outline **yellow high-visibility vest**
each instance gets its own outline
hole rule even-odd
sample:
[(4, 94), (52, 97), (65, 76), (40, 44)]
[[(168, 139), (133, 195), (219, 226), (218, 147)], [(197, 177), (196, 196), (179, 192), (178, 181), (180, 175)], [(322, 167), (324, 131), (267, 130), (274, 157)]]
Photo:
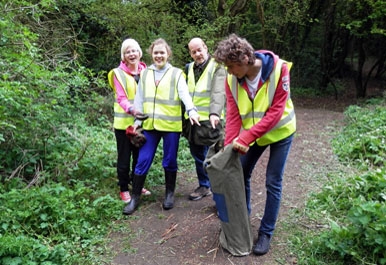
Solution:
[(149, 118), (143, 122), (142, 127), (146, 130), (154, 130), (173, 132), (181, 132), (182, 130), (181, 101), (179, 97), (177, 87), (179, 78), (184, 78), (182, 70), (171, 66), (165, 73), (157, 86), (155, 85), (154, 78), (154, 70), (148, 68), (142, 71), (140, 80), (143, 93), (143, 113), (149, 115)]
[(134, 116), (130, 115), (121, 107), (117, 101), (117, 95), (116, 90), (114, 84), (114, 76), (115, 76), (123, 88), (127, 97), (129, 101), (133, 102), (137, 88), (137, 84), (133, 76), (125, 72), (119, 68), (115, 68), (108, 73), (108, 80), (110, 85), (114, 91), (115, 96), (114, 109), (114, 116), (113, 127), (116, 129), (126, 130), (127, 127), (134, 124)]
[[(239, 84), (237, 78), (232, 75), (228, 75), (227, 80), (230, 89), (237, 104), (242, 121), (243, 129), (248, 130), (262, 119), (272, 103), (273, 99), (281, 73), (282, 64), (287, 63), (289, 71), (291, 68), (293, 63), (279, 59), (276, 64), (274, 69), (271, 74), (269, 80), (266, 81), (258, 91), (253, 101), (249, 99), (247, 91)], [(293, 134), (296, 130), (296, 118), (293, 103), (290, 97), (290, 92), (288, 96), (284, 112), (279, 122), (268, 132), (256, 140), (257, 145), (264, 146), (279, 141)]]
[[(218, 64), (216, 62), (212, 57), (208, 63), (206, 67), (202, 73), (197, 83), (195, 82), (194, 69), (193, 71), (194, 62), (190, 63), (188, 69), (188, 74), (187, 83), (189, 88), (189, 92), (193, 100), (193, 104), (197, 109), (201, 121), (209, 120), (210, 109), (211, 91), (211, 84), (213, 79), (214, 73)], [(189, 116), (185, 113), (185, 120)], [(221, 119), (224, 115), (222, 112)]]

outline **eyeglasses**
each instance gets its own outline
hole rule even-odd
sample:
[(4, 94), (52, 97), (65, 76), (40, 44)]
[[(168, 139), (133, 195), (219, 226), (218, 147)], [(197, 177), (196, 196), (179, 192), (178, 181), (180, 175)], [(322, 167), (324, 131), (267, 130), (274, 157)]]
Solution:
[(132, 49), (131, 50), (127, 50), (126, 49), (125, 54), (131, 54), (139, 52), (137, 49)]

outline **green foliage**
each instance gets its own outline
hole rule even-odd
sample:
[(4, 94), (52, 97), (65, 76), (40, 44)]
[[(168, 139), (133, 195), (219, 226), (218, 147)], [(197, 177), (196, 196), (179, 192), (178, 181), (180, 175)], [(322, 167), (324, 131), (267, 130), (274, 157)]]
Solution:
[(186, 138), (182, 137), (180, 140), (179, 146), (178, 159), (179, 167), (181, 170), (182, 171), (190, 171), (195, 170), (194, 160), (193, 159), (190, 153), (189, 146), (188, 142)]
[[(255, 23), (249, 26), (249, 30), (245, 33), (252, 34), (251, 38), (256, 47), (260, 47), (264, 49), (269, 49), (273, 50), (279, 54), (284, 58), (291, 59), (291, 54), (293, 54), (295, 45), (300, 45), (298, 36), (294, 39), (290, 31), (292, 27), (296, 28), (297, 33), (301, 32), (303, 26), (310, 22), (308, 10), (312, 2), (310, 1), (303, 1), (300, 3), (297, 1), (291, 1), (282, 0), (278, 1), (256, 1), (262, 5), (257, 7), (262, 9), (258, 23)], [(256, 5), (251, 5), (250, 14), (249, 19), (255, 19), (259, 16), (256, 13)], [(285, 40), (291, 41), (291, 45), (286, 45)]]
[(331, 173), (320, 192), (311, 195), (304, 210), (306, 220), (323, 228), (318, 230), (302, 231), (292, 236), (292, 243), (297, 252), (300, 264), (386, 264), (386, 168), (384, 163), (385, 159), (385, 104), (384, 100), (376, 100), (363, 107), (355, 106), (349, 107), (345, 113), (347, 120), (347, 124), (339, 134), (333, 139), (333, 145), (335, 152), (348, 167), (344, 171)]
[(69, 258), (69, 254), (66, 251), (61, 245), (57, 245), (53, 247), (48, 246), (41, 243), (37, 240), (33, 238), (25, 236), (20, 236), (16, 237), (11, 235), (0, 235), (0, 244), (1, 248), (0, 253), (0, 260), (1, 264), (6, 265), (29, 264), (68, 264), (65, 260)]
[(348, 11), (345, 18), (342, 22), (342, 26), (343, 26), (352, 32), (353, 35), (360, 37), (365, 37), (369, 34), (378, 34), (386, 36), (386, 32), (385, 15), (384, 11), (386, 7), (386, 1), (358, 1), (350, 0), (343, 3), (344, 7), (346, 7)]
[(77, 264), (81, 263), (90, 264), (95, 264), (94, 256), (87, 254), (92, 252), (97, 253), (104, 250), (100, 247), (103, 241), (103, 235), (107, 233), (111, 220), (115, 218), (116, 213), (120, 211), (121, 203), (110, 196), (96, 193), (93, 189), (87, 187), (81, 182), (77, 182), (71, 187), (66, 187), (60, 184), (46, 185), (44, 187), (27, 189), (22, 191), (14, 189), (0, 195), (0, 209), (3, 214), (0, 217), (0, 264)]
[(301, 87), (292, 87), (291, 90), (291, 96), (296, 98), (297, 97), (306, 97), (315, 98), (321, 96), (321, 92), (308, 87), (309, 88)]
[[(77, 1), (59, 0), (31, 1), (0, 1), (0, 121), (0, 212), (0, 264), (88, 264), (109, 263), (96, 259), (108, 253), (103, 239), (111, 228), (111, 221), (120, 216), (122, 205), (117, 196), (108, 195), (117, 193), (115, 166), (116, 153), (114, 135), (112, 131), (112, 93), (106, 83), (106, 73), (119, 63), (121, 41), (128, 36), (138, 40), (144, 52), (144, 60), (150, 65), (151, 59), (146, 50), (154, 39), (161, 37), (166, 39), (173, 49), (173, 64), (179, 68), (191, 60), (186, 46), (191, 37), (202, 37), (212, 52), (220, 38), (232, 31), (246, 37), (257, 48), (272, 49), (283, 58), (295, 62), (291, 74), (301, 87), (318, 88), (318, 76), (320, 72), (320, 46), (326, 33), (340, 36), (341, 31), (324, 29), (323, 18), (327, 11), (317, 2), (263, 1), (263, 19), (257, 17), (254, 2), (250, 2), (247, 9), (232, 16), (230, 8), (223, 17), (216, 13), (218, 1), (211, 1), (204, 7), (194, 1), (182, 2), (183, 10), (170, 0), (150, 1), (81, 0)], [(374, 262), (385, 264), (384, 206), (385, 116), (384, 103), (376, 102), (379, 106), (367, 108), (352, 107), (346, 113), (349, 124), (334, 142), (337, 155), (351, 166), (355, 162), (359, 169), (374, 170), (357, 176), (333, 175), (321, 194), (314, 197), (308, 205), (309, 213), (331, 224), (331, 229), (310, 238), (298, 237), (300, 243), (309, 242), (311, 255), (299, 256), (299, 261), (306, 260), (305, 265), (327, 259), (329, 264), (366, 263)], [(336, 23), (356, 36), (366, 38), (367, 34), (378, 35), (368, 41), (368, 51), (382, 50), (379, 45), (384, 34), (384, 1), (356, 2), (337, 2)], [(150, 187), (163, 184), (162, 142), (158, 148), (147, 182)], [(185, 139), (181, 139), (178, 160), (180, 172), (193, 171), (194, 165)], [(338, 45), (331, 58), (346, 52)], [(292, 89), (296, 93), (310, 93), (302, 89)], [(236, 1), (225, 1), (229, 8)], [(299, 254), (307, 249), (303, 245)]]
[[(33, 176), (37, 170), (62, 171), (54, 166), (56, 160), (63, 161), (65, 168), (77, 167), (79, 158), (67, 156), (67, 149), (76, 149), (77, 156), (82, 157), (90, 145), (94, 144), (93, 137), (99, 132), (102, 138), (110, 133), (105, 129), (112, 127), (105, 118), (101, 116), (101, 106), (97, 104), (101, 97), (90, 89), (90, 80), (81, 71), (81, 67), (72, 70), (70, 74), (59, 68), (56, 72), (51, 72), (39, 67), (33, 70), (29, 67), (29, 72), (25, 72), (26, 79), (18, 81), (0, 80), (1, 85), (0, 92), (0, 100), (3, 110), (0, 122), (7, 125), (2, 132), (3, 141), (0, 143), (1, 149), (0, 155), (3, 168), (14, 168), (22, 165), (16, 173), (21, 174), (28, 178)], [(76, 136), (77, 127), (81, 129), (85, 136), (81, 137)], [(92, 127), (93, 123), (99, 127)], [(28, 81), (29, 87), (25, 86)], [(90, 101), (85, 101), (86, 97)], [(31, 78), (31, 81), (25, 80)]]
[(317, 256), (323, 260), (326, 253), (332, 253), (332, 260), (336, 259), (357, 264), (386, 264), (386, 208), (385, 204), (386, 196), (385, 192), (386, 186), (386, 172), (383, 170), (372, 171), (360, 176), (346, 176), (342, 174), (338, 176), (332, 176), (330, 180), (321, 192), (311, 197), (307, 204), (307, 211), (312, 218), (319, 221), (323, 220), (329, 223), (330, 229), (322, 231), (319, 235), (314, 234), (311, 236), (314, 240), (309, 240), (310, 245), (307, 245), (307, 249), (318, 249)]
[[(102, 175), (110, 171), (112, 156), (104, 158), (105, 163), (87, 161), (90, 157), (99, 158), (105, 154), (115, 155), (111, 149), (105, 146), (113, 146), (112, 134), (110, 131), (111, 125), (106, 117), (101, 114), (111, 114), (111, 104), (109, 104), (110, 113), (105, 109), (107, 103), (101, 95), (104, 91), (105, 81), (97, 74), (76, 63), (61, 62), (57, 61), (56, 66), (53, 70), (51, 62), (45, 63), (42, 59), (43, 51), (37, 48), (35, 44), (37, 37), (31, 30), (18, 21), (19, 13), (30, 15), (23, 9), (11, 8), (7, 5), (2, 9), (13, 11), (7, 13), (1, 25), (5, 33), (1, 41), (5, 48), (0, 50), (0, 68), (2, 73), (0, 81), (0, 123), (2, 128), (0, 138), (0, 172), (2, 176), (8, 175), (23, 178), (28, 182), (38, 180), (42, 181), (47, 177), (70, 177), (83, 179), (87, 178), (86, 169)], [(42, 13), (37, 4), (29, 7), (34, 10), (34, 16), (30, 19), (39, 20)], [(100, 145), (99, 141), (107, 141), (107, 145)]]
[(46, 55), (36, 44), (38, 35), (20, 21), (39, 21), (43, 14), (39, 8), (47, 8), (52, 2), (46, 1), (36, 5), (26, 2), (14, 1), (5, 5), (3, 1), (0, 5), (4, 15), (0, 21), (2, 36), (0, 40), (0, 114), (1, 133), (0, 138), (0, 211), (4, 214), (0, 215), (0, 264), (98, 264), (93, 254), (105, 252), (102, 242), (110, 227), (110, 222), (121, 210), (122, 205), (118, 199), (104, 194), (113, 194), (115, 185), (106, 190), (106, 183), (115, 184), (111, 179), (115, 174), (113, 164), (116, 155), (114, 135), (111, 130), (110, 116), (112, 105), (102, 96), (106, 83), (99, 75), (75, 62), (52, 60), (45, 61)]
[(334, 140), (334, 149), (336, 153), (342, 161), (354, 163), (360, 168), (365, 170), (369, 167), (384, 167), (386, 159), (386, 107), (385, 103), (380, 105), (370, 105), (367, 107), (351, 106), (345, 111), (346, 118), (348, 123), (341, 135)]

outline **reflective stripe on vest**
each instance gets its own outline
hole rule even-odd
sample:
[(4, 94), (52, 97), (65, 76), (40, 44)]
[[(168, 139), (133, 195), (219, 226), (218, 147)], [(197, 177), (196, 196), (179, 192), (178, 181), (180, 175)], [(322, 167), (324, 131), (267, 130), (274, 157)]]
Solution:
[[(272, 104), (273, 99), (281, 74), (282, 63), (287, 63), (289, 71), (293, 64), (280, 59), (276, 63), (275, 67), (270, 76), (269, 81), (265, 82), (259, 89), (253, 101), (249, 99), (247, 91), (241, 86), (240, 86), (236, 77), (228, 74), (228, 84), (239, 109), (240, 117), (241, 115), (243, 129), (247, 130), (260, 121), (264, 116), (266, 112)], [(282, 116), (279, 122), (268, 132), (256, 140), (256, 143), (261, 146), (267, 145), (278, 141), (287, 137), (296, 131), (296, 119), (293, 105), (289, 92), (285, 108)], [(242, 101), (242, 104), (237, 103)]]
[(134, 102), (134, 97), (136, 92), (137, 84), (134, 78), (119, 68), (115, 68), (109, 72), (108, 77), (109, 83), (113, 90), (115, 95), (114, 110), (114, 118), (113, 127), (116, 129), (126, 130), (126, 128), (134, 123), (134, 117), (125, 112), (119, 104), (117, 100), (117, 95), (116, 90), (114, 84), (114, 75), (121, 85), (129, 101)]
[(147, 130), (151, 130), (155, 129), (161, 131), (178, 132), (182, 132), (181, 111), (181, 101), (179, 97), (177, 87), (179, 78), (183, 78), (183, 71), (177, 68), (173, 67), (168, 69), (162, 77), (157, 86), (155, 85), (154, 78), (154, 70), (150, 69), (145, 69), (141, 74), (141, 86), (143, 93), (143, 113), (149, 115), (149, 118), (143, 122), (142, 127)]
[[(190, 63), (188, 73), (188, 82), (189, 92), (192, 98), (194, 106), (197, 108), (198, 113), (200, 116), (200, 120), (209, 120), (210, 108), (209, 110), (210, 105), (211, 95), (211, 85), (213, 77), (217, 64), (213, 58), (211, 58), (201, 75), (197, 83), (195, 82), (194, 69), (193, 71), (194, 62)], [(187, 120), (188, 116), (185, 112), (185, 117)]]

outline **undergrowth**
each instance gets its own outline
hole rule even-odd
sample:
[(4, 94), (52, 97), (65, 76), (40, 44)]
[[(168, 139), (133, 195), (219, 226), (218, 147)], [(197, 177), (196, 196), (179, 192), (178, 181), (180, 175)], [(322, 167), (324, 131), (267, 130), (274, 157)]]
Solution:
[(308, 230), (298, 226), (291, 239), (292, 249), (297, 255), (299, 264), (386, 264), (386, 170), (385, 166), (386, 156), (386, 108), (385, 99), (369, 101), (365, 106), (351, 106), (345, 112), (346, 124), (342, 131), (332, 141), (333, 148), (344, 168), (340, 171), (329, 173), (321, 191), (311, 194), (303, 213), (293, 212), (294, 216), (303, 216), (302, 223), (308, 223)]
[[(0, 244), (0, 265), (35, 264), (56, 265), (93, 264), (108, 264), (111, 250), (106, 247), (109, 233), (122, 228), (117, 221), (124, 217), (121, 213), (123, 205), (119, 198), (116, 171), (116, 144), (112, 125), (113, 93), (108, 86), (105, 72), (95, 73), (91, 70), (81, 66), (76, 60), (57, 60), (54, 65), (41, 59), (45, 53), (36, 46), (37, 35), (16, 19), (26, 16), (16, 16), (11, 12), (3, 12), (0, 27), (2, 33), (0, 55)], [(158, 150), (147, 181), (147, 187), (151, 188), (164, 182), (163, 170), (161, 164), (162, 150)], [(180, 170), (192, 170), (192, 165), (186, 143), (182, 138), (179, 155)], [(36, 18), (44, 13), (39, 13), (38, 5), (34, 5)]]
[(109, 223), (117, 217), (116, 212), (120, 211), (120, 203), (109, 194), (97, 194), (93, 188), (85, 186), (81, 181), (70, 187), (66, 187), (60, 184), (47, 185), (40, 187), (21, 190), (14, 189), (0, 195), (0, 207), (2, 214), (0, 218), (0, 264), (98, 264), (92, 255), (86, 254), (91, 252), (102, 254), (106, 251), (104, 247), (104, 236), (109, 229)]
[[(11, 2), (1, 5), (3, 12), (0, 21), (1, 38), (0, 63), (0, 263), (5, 265), (60, 264), (109, 264), (111, 250), (107, 248), (106, 239), (109, 233), (123, 228), (120, 224), (122, 203), (119, 199), (115, 166), (116, 154), (115, 140), (112, 128), (112, 91), (108, 88), (105, 73), (95, 73), (76, 62), (76, 51), (68, 58), (55, 57), (47, 61), (45, 51), (41, 51), (37, 42), (39, 35), (22, 22), (26, 19), (34, 21), (36, 25), (45, 24), (45, 12), (39, 8), (52, 2), (19, 9), (12, 8)], [(385, 104), (378, 101), (377, 105), (350, 108), (346, 113), (348, 125), (333, 144), (342, 162), (357, 168), (359, 173), (355, 175), (332, 173), (323, 190), (313, 196), (307, 204), (306, 216), (310, 219), (329, 226), (325, 229), (313, 231), (299, 230), (293, 240), (301, 264), (386, 264), (385, 175)], [(147, 182), (148, 187), (163, 185), (162, 142), (158, 148)], [(181, 138), (179, 154), (179, 171), (192, 171), (194, 166), (185, 140)], [(307, 90), (299, 90), (299, 94), (308, 94)]]

